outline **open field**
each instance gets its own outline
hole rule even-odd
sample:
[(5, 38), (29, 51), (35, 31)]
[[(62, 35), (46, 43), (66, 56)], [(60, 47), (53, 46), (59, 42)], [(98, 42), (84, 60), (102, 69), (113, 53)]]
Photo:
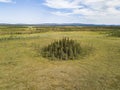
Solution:
[[(11, 27), (1, 26), (0, 29), (0, 90), (120, 90), (120, 38), (118, 37), (108, 37), (105, 33), (110, 31), (111, 30), (117, 30), (120, 28), (118, 27), (104, 27), (99, 28), (97, 27), (90, 27), (92, 28), (86, 27), (40, 27), (36, 29), (35, 27), (27, 26), (20, 28), (22, 27)], [(84, 48), (92, 47), (92, 50), (85, 55), (80, 58), (79, 60), (57, 61), (52, 61), (42, 57), (39, 52), (39, 50), (43, 47), (47, 45), (55, 40), (61, 39), (63, 37), (69, 37), (69, 38), (77, 40), (81, 45)]]

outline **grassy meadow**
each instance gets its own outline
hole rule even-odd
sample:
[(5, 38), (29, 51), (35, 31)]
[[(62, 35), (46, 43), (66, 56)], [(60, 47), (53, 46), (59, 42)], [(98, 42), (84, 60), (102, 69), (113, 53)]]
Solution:
[[(112, 30), (119, 30), (120, 28), (120, 27), (79, 27), (75, 26), (63, 27), (55, 27), (50, 26), (52, 27), (25, 26), (0, 26), (0, 90), (120, 90), (120, 38), (118, 37), (109, 36), (106, 34)], [(84, 48), (85, 52), (80, 58), (81, 59), (73, 60), (50, 60), (41, 56), (40, 50), (45, 46), (56, 40), (63, 38), (64, 37), (68, 37), (74, 40), (77, 40), (78, 43), (80, 43), (81, 47)]]

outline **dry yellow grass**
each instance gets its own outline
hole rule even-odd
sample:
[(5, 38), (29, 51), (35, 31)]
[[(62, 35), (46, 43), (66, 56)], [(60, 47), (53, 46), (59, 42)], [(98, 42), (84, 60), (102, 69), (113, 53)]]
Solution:
[[(50, 32), (27, 35), (19, 35), (20, 39), (1, 41), (0, 42), (0, 90), (120, 90), (120, 38), (108, 37), (103, 36), (105, 35), (100, 34), (97, 32), (83, 31), (77, 32), (73, 31), (75, 32)], [(41, 57), (36, 49), (41, 48), (46, 45), (50, 43), (54, 40), (62, 38), (62, 37), (67, 36), (71, 38), (76, 40), (81, 43), (82, 47), (89, 47), (87, 46), (93, 47), (94, 50), (89, 54), (85, 56), (78, 60), (62, 61), (51, 61), (45, 58)], [(2, 36), (5, 37), (7, 36)]]

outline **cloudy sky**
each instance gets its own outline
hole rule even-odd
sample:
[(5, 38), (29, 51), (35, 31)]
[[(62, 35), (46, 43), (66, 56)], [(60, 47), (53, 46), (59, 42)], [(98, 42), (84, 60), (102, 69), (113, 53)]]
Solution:
[(120, 26), (120, 0), (0, 0), (0, 23), (25, 23), (29, 24), (48, 23), (81, 23), (98, 24), (119, 24)]

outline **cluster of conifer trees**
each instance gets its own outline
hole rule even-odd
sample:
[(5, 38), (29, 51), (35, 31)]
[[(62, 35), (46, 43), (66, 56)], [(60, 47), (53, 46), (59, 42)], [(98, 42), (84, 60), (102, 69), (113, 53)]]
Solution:
[(77, 59), (78, 58), (80, 53), (81, 53), (81, 49), (80, 44), (76, 42), (77, 41), (64, 37), (66, 38), (60, 39), (62, 40), (55, 41), (46, 47), (43, 48), (42, 51), (43, 56), (54, 60), (54, 59), (65, 60), (70, 60)]

